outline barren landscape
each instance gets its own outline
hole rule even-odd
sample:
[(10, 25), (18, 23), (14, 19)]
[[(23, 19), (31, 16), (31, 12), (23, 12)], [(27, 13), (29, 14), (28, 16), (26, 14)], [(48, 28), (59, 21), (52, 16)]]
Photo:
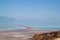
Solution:
[[(37, 40), (39, 39), (34, 39), (38, 37), (39, 36), (35, 37), (37, 36), (34, 37), (35, 34), (38, 34), (36, 35), (40, 34), (41, 35), (41, 33), (44, 37), (44, 33), (49, 34), (50, 32), (54, 32), (55, 31), (41, 29), (38, 29), (27, 26), (23, 26), (23, 25), (20, 27), (25, 27), (25, 29), (16, 30), (12, 30), (8, 31), (9, 30), (5, 31), (0, 31), (0, 40)], [(40, 36), (40, 39), (38, 40), (42, 40)], [(57, 40), (56, 38), (55, 40)], [(56, 32), (57, 32), (57, 31), (56, 30)], [(60, 31), (59, 30), (59, 32), (60, 32)], [(58, 37), (58, 39), (59, 39), (59, 38)]]
[(40, 33), (51, 32), (48, 30), (42, 30), (30, 27), (26, 26), (21, 26), (27, 28), (25, 29), (15, 30), (5, 31), (0, 31), (0, 40), (31, 40), (31, 39), (33, 36), (34, 35), (38, 33)]
[(60, 8), (60, 0), (0, 0), (0, 40), (60, 40), (60, 10), (59, 12)]

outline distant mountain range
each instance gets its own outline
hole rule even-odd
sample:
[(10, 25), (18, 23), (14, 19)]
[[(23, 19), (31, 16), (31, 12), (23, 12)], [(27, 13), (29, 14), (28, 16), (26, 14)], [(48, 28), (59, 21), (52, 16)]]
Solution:
[(3, 25), (6, 24), (11, 24), (9, 23), (13, 24), (11, 23), (17, 23), (15, 22), (17, 21), (12, 18), (1, 16), (0, 17), (0, 28), (3, 29), (7, 29), (5, 28), (10, 29), (14, 29), (12, 30), (19, 29), (17, 30), (21, 29), (25, 30), (23, 29), (31, 29), (29, 30), (33, 29), (35, 29), (29, 26), (21, 25)]
[(0, 23), (3, 23), (7, 22), (5, 23), (10, 22), (14, 22), (14, 19), (13, 18), (3, 17), (5, 16), (0, 16)]
[(25, 30), (23, 31), (28, 30), (39, 30), (30, 26), (19, 24), (21, 25), (0, 25), (0, 28), (3, 30), (11, 30), (18, 31), (23, 30), (21, 31)]

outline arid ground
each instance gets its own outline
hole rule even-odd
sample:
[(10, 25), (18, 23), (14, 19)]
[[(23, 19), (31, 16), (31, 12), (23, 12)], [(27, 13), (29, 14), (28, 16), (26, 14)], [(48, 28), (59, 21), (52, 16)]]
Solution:
[(31, 40), (31, 39), (33, 36), (34, 35), (37, 33), (41, 33), (50, 32), (46, 30), (33, 29), (20, 29), (22, 30), (17, 30), (5, 31), (0, 31), (0, 40)]
[[(5, 31), (0, 31), (0, 40), (37, 40), (39, 39), (35, 39), (35, 36), (33, 39), (33, 37), (35, 34), (39, 35), (37, 34), (42, 34), (51, 32), (51, 30), (47, 30), (37, 29), (29, 27), (26, 27), (26, 29), (14, 30), (7, 31), (9, 30)], [(58, 38), (59, 39), (54, 39), (56, 40), (60, 39)], [(36, 37), (36, 38), (37, 38), (38, 37)]]

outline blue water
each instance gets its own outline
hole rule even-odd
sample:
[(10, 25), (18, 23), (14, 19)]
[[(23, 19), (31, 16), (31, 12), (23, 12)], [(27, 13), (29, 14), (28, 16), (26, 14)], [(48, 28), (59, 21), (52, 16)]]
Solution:
[[(30, 25), (34, 28), (41, 29), (52, 30), (60, 30), (60, 25)], [(4, 24), (6, 25), (0, 25), (0, 31), (11, 30), (15, 30), (24, 29), (22, 27), (18, 26), (11, 24), (13, 25), (8, 25)]]
[(60, 25), (37, 25), (33, 26), (33, 27), (41, 29), (53, 30), (60, 30)]
[(23, 28), (18, 26), (12, 25), (0, 25), (0, 31), (12, 30), (16, 30), (23, 29)]

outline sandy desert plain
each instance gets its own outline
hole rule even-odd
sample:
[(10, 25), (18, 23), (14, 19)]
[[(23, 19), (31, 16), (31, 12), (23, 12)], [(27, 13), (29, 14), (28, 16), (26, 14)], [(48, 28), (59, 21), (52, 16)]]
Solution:
[[(51, 32), (51, 30), (45, 30), (39, 29), (28, 27), (24, 26), (27, 28), (25, 29), (16, 30), (4, 31), (0, 31), (0, 40), (34, 40), (32, 39), (35, 34), (39, 34)], [(55, 40), (59, 39), (58, 40), (60, 39), (60, 38), (56, 38), (58, 39), (55, 39)], [(37, 38), (37, 40), (38, 40), (38, 39)]]

